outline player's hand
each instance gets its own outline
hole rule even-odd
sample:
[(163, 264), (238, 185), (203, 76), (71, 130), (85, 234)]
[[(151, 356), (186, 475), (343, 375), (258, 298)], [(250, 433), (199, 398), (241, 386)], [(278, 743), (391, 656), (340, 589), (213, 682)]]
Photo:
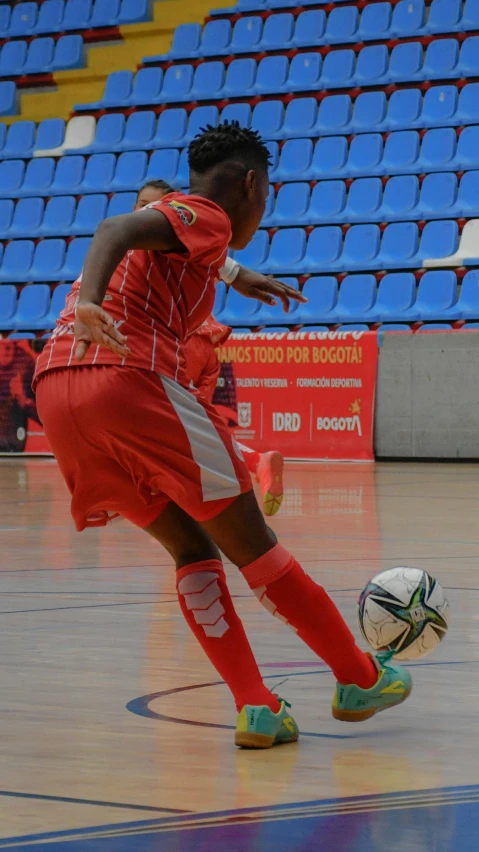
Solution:
[(235, 280), (231, 286), (243, 295), (247, 297), (256, 299), (268, 305), (274, 306), (278, 303), (278, 299), (282, 302), (284, 311), (288, 313), (291, 300), (303, 303), (309, 301), (299, 291), (280, 281), (271, 276), (265, 276), (242, 266)]
[(116, 327), (113, 319), (102, 307), (90, 302), (81, 302), (77, 305), (74, 331), (76, 344), (75, 357), (77, 361), (82, 361), (92, 343), (99, 344), (109, 349), (120, 357), (126, 357), (130, 351), (126, 344), (126, 337), (120, 333)]

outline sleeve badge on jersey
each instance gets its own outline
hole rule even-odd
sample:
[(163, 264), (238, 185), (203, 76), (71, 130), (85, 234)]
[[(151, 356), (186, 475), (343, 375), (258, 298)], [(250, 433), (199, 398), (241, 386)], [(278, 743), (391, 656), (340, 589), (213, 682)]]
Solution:
[(196, 212), (190, 207), (182, 203), (175, 200), (173, 200), (169, 202), (168, 201), (167, 206), (174, 209), (178, 214), (182, 222), (186, 226), (190, 226), (194, 224), (197, 218)]

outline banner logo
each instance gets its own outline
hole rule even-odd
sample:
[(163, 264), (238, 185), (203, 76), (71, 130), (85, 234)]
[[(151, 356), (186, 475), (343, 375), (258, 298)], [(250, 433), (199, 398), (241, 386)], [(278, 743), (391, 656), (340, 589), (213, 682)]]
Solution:
[(300, 414), (287, 412), (288, 413), (277, 412), (272, 413), (273, 426), (272, 427), (274, 432), (299, 432), (301, 428), (301, 418)]
[(196, 212), (190, 207), (186, 205), (175, 200), (169, 201), (166, 205), (173, 209), (177, 212), (182, 222), (186, 226), (190, 226), (194, 224), (197, 218)]
[(242, 402), (238, 404), (238, 423), (239, 427), (245, 429), (251, 427), (252, 419), (252, 404), (249, 402)]
[(360, 417), (356, 415), (352, 417), (317, 417), (317, 431), (336, 431), (343, 432), (347, 431), (352, 432), (357, 431), (359, 437), (362, 437), (362, 427)]

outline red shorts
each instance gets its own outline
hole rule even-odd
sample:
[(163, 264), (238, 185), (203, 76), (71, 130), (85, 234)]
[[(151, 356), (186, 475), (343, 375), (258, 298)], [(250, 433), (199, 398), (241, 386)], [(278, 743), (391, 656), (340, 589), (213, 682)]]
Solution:
[(51, 447), (72, 496), (71, 510), (77, 529), (105, 524), (114, 517), (121, 515), (140, 527), (146, 527), (156, 519), (171, 499), (196, 520), (207, 520), (219, 514), (240, 494), (251, 490), (251, 479), (238, 448), (213, 406), (168, 378), (140, 369), (104, 365), (59, 369), (41, 376), (36, 389), (38, 411)]

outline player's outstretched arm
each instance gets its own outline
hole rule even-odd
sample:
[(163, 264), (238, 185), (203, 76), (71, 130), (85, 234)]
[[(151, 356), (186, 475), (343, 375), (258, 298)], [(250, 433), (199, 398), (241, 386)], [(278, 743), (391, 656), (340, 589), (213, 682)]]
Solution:
[(104, 220), (99, 226), (90, 246), (85, 262), (76, 313), (75, 336), (77, 343), (75, 356), (78, 361), (82, 360), (92, 343), (97, 343), (110, 349), (121, 357), (126, 357), (129, 353), (125, 338), (116, 327), (111, 317), (101, 306), (110, 280), (116, 268), (128, 250), (136, 249), (183, 252), (185, 249), (166, 217), (158, 209), (143, 210), (141, 215), (129, 214)]
[(270, 276), (266, 276), (242, 266), (240, 266), (237, 275), (231, 283), (231, 286), (243, 295), (247, 297), (256, 299), (262, 302), (273, 306), (277, 304), (277, 299), (281, 300), (285, 312), (289, 311), (290, 300), (298, 301), (304, 304), (308, 300), (297, 290)]

